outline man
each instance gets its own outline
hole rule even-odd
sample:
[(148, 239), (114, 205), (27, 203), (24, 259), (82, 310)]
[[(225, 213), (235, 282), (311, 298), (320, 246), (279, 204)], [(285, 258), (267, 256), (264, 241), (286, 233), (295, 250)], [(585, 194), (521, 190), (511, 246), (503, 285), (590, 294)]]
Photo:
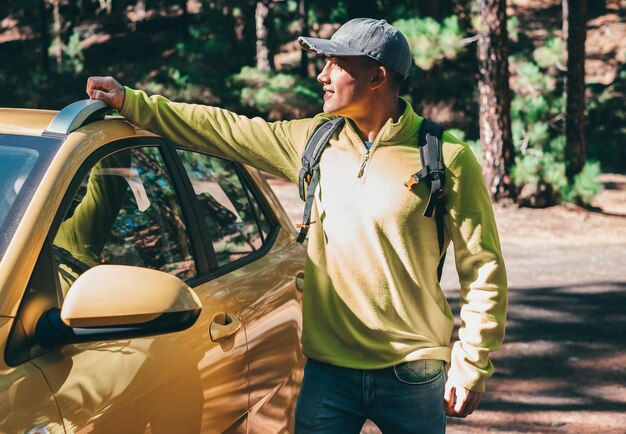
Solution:
[[(342, 26), (330, 40), (299, 38), (301, 47), (326, 56), (326, 65), (318, 77), (324, 92), (324, 113), (309, 119), (270, 123), (258, 118), (250, 119), (219, 108), (176, 103), (124, 87), (109, 77), (90, 77), (86, 89), (90, 97), (104, 100), (136, 124), (205, 151), (220, 154), (297, 182), (301, 155), (307, 139), (317, 127), (336, 116), (344, 116), (348, 121), (331, 139), (320, 160), (320, 181), (316, 192), (309, 240), (303, 306), (303, 351), (308, 358), (296, 413), (296, 433), (358, 433), (368, 417), (386, 433), (444, 433), (446, 416), (465, 417), (473, 412), (493, 368), (488, 354), (498, 348), (503, 338), (507, 297), (505, 272), (492, 209), (477, 161), (468, 147), (450, 135), (444, 134), (443, 159), (446, 169), (445, 243), (454, 242), (456, 264), (461, 285), (461, 329), (451, 352), (449, 345), (454, 318), (438, 283), (437, 270), (440, 254), (435, 220), (422, 216), (430, 191), (421, 183), (410, 190), (403, 183), (419, 169), (418, 130), (422, 120), (399, 95), (400, 83), (407, 77), (412, 61), (408, 43), (401, 33), (383, 20), (355, 19)], [(444, 363), (451, 362), (446, 381)]]

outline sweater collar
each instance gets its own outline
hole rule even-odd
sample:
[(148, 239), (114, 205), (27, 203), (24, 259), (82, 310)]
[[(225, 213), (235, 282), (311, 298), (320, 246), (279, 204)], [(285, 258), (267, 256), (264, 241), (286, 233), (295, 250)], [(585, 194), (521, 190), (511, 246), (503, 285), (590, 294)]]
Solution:
[[(405, 145), (414, 140), (417, 135), (422, 118), (414, 112), (410, 103), (403, 98), (400, 98), (404, 105), (404, 110), (402, 114), (395, 123), (390, 117), (383, 126), (374, 141), (374, 145), (385, 146), (403, 144)], [(348, 125), (348, 133), (351, 140), (360, 142), (361, 140), (357, 133), (353, 123), (349, 120)]]

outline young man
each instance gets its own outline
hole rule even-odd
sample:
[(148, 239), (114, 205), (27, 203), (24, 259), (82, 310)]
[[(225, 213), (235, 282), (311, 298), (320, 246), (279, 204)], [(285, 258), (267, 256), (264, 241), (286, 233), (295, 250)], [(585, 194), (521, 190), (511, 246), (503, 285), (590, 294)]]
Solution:
[[(258, 118), (250, 119), (219, 108), (176, 103), (122, 86), (110, 77), (91, 77), (86, 88), (90, 97), (104, 100), (132, 122), (198, 149), (226, 156), (297, 182), (301, 166), (300, 157), (309, 136), (323, 123), (339, 115), (347, 122), (334, 134), (320, 160), (320, 180), (315, 197), (309, 241), (303, 304), (303, 350), (308, 359), (296, 413), (296, 433), (358, 433), (368, 417), (386, 433), (444, 433), (446, 416), (464, 417), (473, 412), (493, 368), (488, 356), (503, 340), (507, 299), (506, 276), (492, 209), (477, 161), (467, 146), (445, 132), (442, 157), (446, 168), (445, 244), (453, 242), (461, 289), (461, 326), (458, 340), (450, 351), (453, 317), (439, 285), (437, 273), (440, 251), (435, 220), (422, 215), (430, 192), (422, 182), (410, 189), (403, 183), (420, 168), (418, 133), (422, 120), (399, 95), (400, 84), (408, 75), (412, 61), (407, 41), (401, 33), (383, 20), (357, 19), (344, 24), (330, 39), (300, 38), (301, 47), (326, 56), (326, 65), (318, 77), (324, 92), (324, 113), (309, 119), (270, 123)], [(446, 378), (443, 365), (449, 361), (450, 365)]]

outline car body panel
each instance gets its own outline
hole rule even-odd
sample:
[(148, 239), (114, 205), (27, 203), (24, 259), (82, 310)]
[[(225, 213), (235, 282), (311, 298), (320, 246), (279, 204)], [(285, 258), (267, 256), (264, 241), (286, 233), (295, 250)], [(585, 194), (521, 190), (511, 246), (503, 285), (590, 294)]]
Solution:
[(42, 134), (45, 129), (49, 124), (58, 112), (53, 110), (38, 110), (24, 109), (0, 108), (0, 131), (8, 133), (38, 136)]
[[(64, 433), (63, 424), (60, 417), (59, 411), (52, 393), (44, 377), (39, 369), (31, 363), (25, 363), (17, 367), (8, 367), (0, 368), (0, 433), (12, 433), (45, 432), (44, 429), (51, 433)], [(14, 322), (13, 318), (0, 317), (0, 341), (5, 343)]]
[[(292, 224), (288, 223), (277, 239), (269, 256), (222, 277), (240, 305), (244, 307), (241, 315), (246, 324), (250, 381), (250, 410), (248, 420), (248, 433), (264, 433), (293, 432), (295, 427), (295, 405), (302, 379), (305, 360), (301, 348), (302, 319), (301, 312), (301, 293), (296, 284), (296, 278), (304, 272), (303, 258), (306, 254), (306, 247), (294, 241), (297, 234)], [(257, 185), (264, 186), (265, 196), (278, 220), (289, 223), (289, 218), (270, 187), (258, 171), (249, 168), (249, 173)], [(275, 366), (282, 366), (282, 370), (276, 370)]]
[(261, 260), (249, 264), (222, 278), (243, 308), (241, 315), (246, 325), (246, 332), (248, 343), (248, 358), (250, 377), (250, 399), (249, 432), (262, 433), (293, 432), (294, 428), (295, 397), (298, 393), (304, 361), (300, 343), (302, 327), (300, 310), (301, 294), (295, 287), (296, 275), (303, 270), (302, 262), (298, 259), (302, 253), (301, 245), (293, 246), (287, 236), (277, 240), (276, 251)]

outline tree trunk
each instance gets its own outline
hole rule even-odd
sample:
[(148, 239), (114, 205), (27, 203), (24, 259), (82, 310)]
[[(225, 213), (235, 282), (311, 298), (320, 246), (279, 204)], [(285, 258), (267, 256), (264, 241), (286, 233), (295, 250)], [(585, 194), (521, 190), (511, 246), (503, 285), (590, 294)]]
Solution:
[(268, 28), (269, 20), (269, 5), (264, 1), (258, 1), (256, 7), (255, 19), (256, 27), (256, 60), (257, 68), (264, 71), (273, 71), (273, 62), (271, 58), (269, 47), (269, 32)]
[(189, 40), (190, 36), (189, 25), (190, 27), (190, 16), (188, 10), (187, 4), (187, 0), (180, 0), (179, 4), (182, 12), (181, 25), (181, 36), (183, 41)]
[[(309, 31), (308, 27), (307, 6), (307, 0), (299, 0), (299, 19), (301, 35), (304, 36), (308, 36)], [(301, 49), (300, 70), (300, 74), (303, 78), (308, 76), (308, 52)]]
[(60, 67), (62, 60), (62, 51), (63, 51), (61, 34), (62, 30), (62, 19), (60, 13), (60, 0), (52, 0), (53, 31), (52, 32), (53, 41), (52, 52), (55, 58), (57, 63), (57, 67)]
[(441, 20), (440, 5), (440, 0), (431, 0), (420, 3), (421, 8), (424, 12), (425, 15), (433, 18), (437, 20)]
[(506, 19), (506, 0), (478, 0), (481, 19), (478, 44), (478, 56), (480, 76), (479, 81), (479, 113), (480, 135), (483, 153), (483, 171), (489, 194), (494, 202), (509, 202), (515, 199), (516, 193), (510, 174), (511, 167), (514, 163), (514, 150), (512, 141), (510, 108), (511, 100), (509, 82)]
[(562, 0), (563, 14), (563, 34), (566, 44), (566, 70), (564, 86), (566, 103), (565, 122), (566, 145), (565, 150), (566, 174), (569, 180), (573, 180), (574, 176), (581, 172), (586, 162), (585, 123), (585, 52), (587, 5), (586, 0)]
[(234, 58), (241, 54), (240, 49), (240, 26), (237, 19), (233, 13), (233, 9), (237, 7), (236, 3), (230, 2), (231, 3), (225, 2), (221, 9), (223, 24), (224, 22), (224, 30), (222, 34), (222, 39), (229, 45), (229, 57)]
[(50, 70), (50, 60), (48, 51), (51, 41), (49, 25), (50, 17), (47, 0), (40, 0), (39, 5), (39, 14), (40, 24), (39, 22), (41, 36), (40, 39), (41, 61), (43, 72), (47, 75)]
[(251, 65), (256, 64), (256, 3), (252, 1), (247, 1), (242, 4), (241, 25), (242, 23), (241, 35), (239, 41), (239, 45), (245, 58), (246, 64)]

